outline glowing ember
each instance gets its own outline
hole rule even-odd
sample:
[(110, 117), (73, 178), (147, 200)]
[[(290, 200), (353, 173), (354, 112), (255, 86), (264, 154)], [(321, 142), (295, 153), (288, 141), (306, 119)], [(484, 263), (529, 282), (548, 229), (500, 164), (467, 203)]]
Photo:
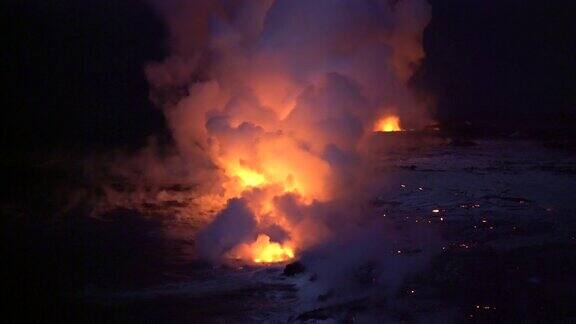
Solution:
[(385, 132), (392, 132), (403, 131), (403, 130), (400, 126), (400, 119), (398, 116), (392, 115), (390, 116), (386, 116), (378, 120), (376, 124), (375, 123), (374, 131)]

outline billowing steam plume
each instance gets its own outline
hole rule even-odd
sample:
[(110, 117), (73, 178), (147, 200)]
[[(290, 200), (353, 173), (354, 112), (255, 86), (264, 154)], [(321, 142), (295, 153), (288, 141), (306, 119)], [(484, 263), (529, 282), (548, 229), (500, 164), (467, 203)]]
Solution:
[(358, 199), (366, 185), (364, 170), (364, 143), (374, 130), (378, 120), (393, 115), (397, 124), (400, 119), (403, 128), (418, 128), (428, 121), (425, 109), (415, 98), (406, 85), (424, 54), (421, 45), (422, 33), (430, 18), (430, 9), (425, 0), (316, 0), (290, 0), (202, 1), (164, 0), (151, 3), (165, 19), (169, 32), (170, 55), (161, 62), (151, 64), (145, 69), (152, 88), (152, 99), (164, 109), (176, 146), (177, 166), (172, 173), (182, 177), (181, 181), (198, 184), (202, 202), (219, 211), (213, 221), (197, 236), (198, 252), (211, 260), (239, 259), (255, 263), (283, 261), (331, 239), (361, 213), (353, 199)]

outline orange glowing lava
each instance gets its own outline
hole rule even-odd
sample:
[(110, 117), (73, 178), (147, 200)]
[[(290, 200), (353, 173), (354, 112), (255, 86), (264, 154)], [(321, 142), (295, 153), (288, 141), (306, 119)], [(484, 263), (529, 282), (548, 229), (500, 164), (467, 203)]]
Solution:
[(374, 130), (374, 131), (383, 132), (392, 132), (403, 131), (403, 130), (400, 125), (400, 119), (399, 117), (394, 115), (389, 115), (391, 116), (386, 116), (378, 120), (375, 125)]
[(294, 258), (295, 254), (294, 250), (290, 245), (290, 243), (284, 243), (272, 242), (270, 236), (261, 233), (254, 242), (249, 244), (245, 243), (239, 246), (231, 253), (233, 257), (245, 260), (250, 260), (255, 263), (260, 264), (265, 264), (283, 262)]
[(272, 263), (285, 261), (293, 258), (294, 254), (293, 249), (287, 246), (280, 245), (280, 244), (275, 242), (271, 242), (269, 236), (262, 234), (257, 237), (257, 239), (251, 246), (252, 253), (254, 254), (253, 261), (256, 263)]
[[(294, 258), (298, 251), (306, 246), (302, 238), (307, 237), (302, 231), (313, 231), (312, 229), (301, 227), (282, 210), (277, 205), (277, 198), (288, 195), (302, 207), (330, 198), (330, 194), (326, 186), (331, 170), (328, 163), (311, 150), (302, 149), (301, 144), (289, 136), (279, 136), (273, 133), (265, 133), (250, 146), (236, 146), (228, 148), (225, 152), (216, 158), (227, 179), (223, 184), (224, 190), (223, 199), (241, 198), (246, 200), (257, 224), (257, 228), (267, 228), (273, 225), (288, 234), (288, 239), (276, 242), (261, 232), (254, 241), (245, 242), (234, 248), (228, 256), (233, 259), (239, 259), (259, 264), (281, 262)], [(313, 240), (306, 238), (307, 242)]]

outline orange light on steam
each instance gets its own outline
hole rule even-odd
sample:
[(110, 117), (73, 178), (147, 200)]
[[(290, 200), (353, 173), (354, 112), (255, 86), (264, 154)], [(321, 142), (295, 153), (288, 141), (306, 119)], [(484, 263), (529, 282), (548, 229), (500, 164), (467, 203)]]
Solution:
[(403, 130), (400, 126), (400, 119), (398, 116), (392, 115), (390, 116), (386, 116), (378, 120), (375, 125), (374, 130), (374, 131), (381, 132), (392, 132), (403, 131)]
[(278, 243), (270, 241), (270, 237), (264, 234), (260, 234), (257, 238), (257, 240), (249, 246), (250, 252), (254, 255), (253, 260), (256, 263), (273, 263), (285, 261), (294, 258), (294, 252), (292, 248)]
[(234, 170), (233, 175), (239, 178), (241, 183), (243, 187), (259, 187), (267, 182), (265, 177), (261, 174), (255, 171), (241, 167)]

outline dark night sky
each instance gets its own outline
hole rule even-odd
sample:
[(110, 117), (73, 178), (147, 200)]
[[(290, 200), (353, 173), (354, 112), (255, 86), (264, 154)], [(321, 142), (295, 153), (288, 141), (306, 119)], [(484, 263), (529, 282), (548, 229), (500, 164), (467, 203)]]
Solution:
[[(147, 85), (143, 72), (145, 62), (165, 56), (164, 30), (160, 21), (141, 0), (111, 0), (19, 1), (11, 0), (6, 3), (2, 19), (7, 36), (2, 53), (3, 71), (9, 82), (5, 84), (2, 123), (4, 147), (12, 151), (54, 149), (88, 150), (138, 146), (151, 134), (166, 133), (162, 113), (149, 103)], [(432, 0), (433, 18), (425, 34), (426, 59), (414, 82), (417, 87), (432, 94), (437, 102), (437, 118), (448, 125), (461, 125), (469, 120), (474, 125), (493, 125), (500, 128), (569, 127), (574, 125), (576, 104), (575, 21), (576, 4), (571, 1), (496, 0)]]
[(9, 83), (4, 90), (7, 102), (3, 104), (4, 139), (15, 149), (30, 145), (35, 148), (93, 149), (137, 145), (148, 135), (162, 131), (164, 124), (162, 112), (152, 106), (148, 99), (148, 89), (143, 70), (145, 62), (163, 57), (163, 28), (156, 16), (139, 0), (91, 0), (35, 1), (10, 1), (3, 20), (8, 26), (8, 44), (3, 52), (4, 67), (7, 71)]
[(466, 121), (503, 128), (510, 127), (526, 130), (542, 128), (547, 129), (573, 127), (576, 117), (576, 3), (571, 1), (499, 0), (432, 0), (433, 10), (432, 21), (425, 33), (425, 47), (427, 54), (420, 77), (421, 86), (434, 94), (438, 104), (437, 113), (440, 121), (460, 123)]

